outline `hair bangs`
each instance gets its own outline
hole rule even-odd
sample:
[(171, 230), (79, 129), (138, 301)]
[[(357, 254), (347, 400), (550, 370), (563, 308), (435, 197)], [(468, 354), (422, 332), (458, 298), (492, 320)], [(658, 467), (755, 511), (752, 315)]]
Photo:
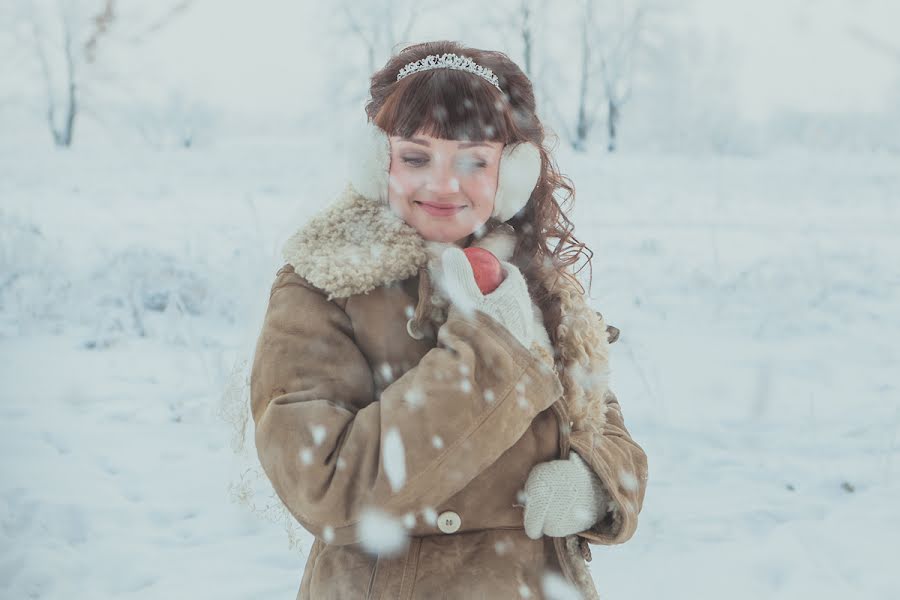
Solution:
[(422, 134), (437, 138), (463, 141), (487, 141), (509, 143), (511, 134), (509, 106), (502, 94), (487, 82), (467, 72), (448, 70), (435, 70), (421, 73), (398, 82), (398, 89), (388, 98), (375, 117), (375, 123), (390, 135), (410, 138), (417, 134)]

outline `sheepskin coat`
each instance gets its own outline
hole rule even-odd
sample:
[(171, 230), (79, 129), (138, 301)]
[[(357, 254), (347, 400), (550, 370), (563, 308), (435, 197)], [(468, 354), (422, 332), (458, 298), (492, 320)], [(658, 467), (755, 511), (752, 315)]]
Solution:
[[(251, 370), (251, 401), (258, 457), (278, 496), (298, 522), (315, 536), (296, 598), (460, 599), (545, 598), (547, 586), (571, 584), (586, 599), (598, 597), (585, 561), (591, 561), (589, 545), (625, 543), (635, 531), (647, 481), (647, 456), (626, 430), (617, 398), (608, 388), (608, 354), (618, 332), (586, 304), (583, 294), (573, 284), (556, 284), (562, 317), (554, 357), (536, 343), (527, 349), (498, 323), (480, 311), (466, 319), (443, 298), (429, 275), (428, 262), (434, 248), (383, 204), (369, 201), (347, 186), (340, 196), (289, 239), (282, 250), (286, 263), (276, 274)], [(574, 448), (601, 480), (606, 494), (601, 518), (588, 530), (562, 538), (529, 539), (524, 533), (522, 488), (533, 465), (565, 457)], [(515, 244), (508, 224), (473, 242), (509, 261)]]

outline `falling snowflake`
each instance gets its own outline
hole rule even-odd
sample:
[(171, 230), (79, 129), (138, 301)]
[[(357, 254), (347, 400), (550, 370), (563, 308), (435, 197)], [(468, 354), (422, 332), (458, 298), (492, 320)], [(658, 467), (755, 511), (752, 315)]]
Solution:
[(310, 448), (305, 447), (300, 450), (299, 456), (301, 461), (304, 465), (308, 465), (312, 463), (313, 458), (313, 454)]
[(320, 446), (324, 440), (327, 431), (324, 425), (310, 425), (310, 429), (313, 439), (315, 446)]
[(547, 600), (581, 600), (581, 593), (561, 575), (547, 570), (542, 577), (542, 589), (544, 596)]
[(414, 528), (416, 520), (413, 512), (406, 512), (403, 517), (403, 525), (408, 529)]
[(384, 362), (379, 367), (379, 371), (383, 381), (389, 383), (393, 381), (393, 370), (390, 364)]
[(419, 407), (424, 404), (425, 396), (422, 390), (418, 387), (414, 387), (409, 389), (405, 392), (403, 397), (405, 401), (409, 404), (414, 407)]
[(389, 175), (389, 185), (396, 193), (401, 194), (405, 193), (405, 189), (402, 182), (401, 182), (393, 175)]
[[(451, 304), (455, 306), (466, 319), (470, 319), (474, 318), (475, 303), (462, 279), (462, 276), (447, 272), (438, 273), (436, 283)], [(471, 277), (471, 273), (467, 276)]]
[(363, 510), (360, 520), (357, 524), (357, 532), (360, 544), (365, 551), (371, 554), (382, 556), (389, 556), (398, 554), (404, 550), (408, 543), (408, 537), (405, 529), (399, 520), (384, 512), (370, 507)]
[(406, 478), (406, 466), (404, 446), (398, 430), (394, 426), (385, 433), (383, 445), (383, 463), (385, 472), (392, 490), (396, 492), (399, 489), (404, 485)]
[(638, 481), (634, 474), (630, 472), (623, 470), (619, 470), (619, 478), (620, 482), (625, 489), (632, 492), (638, 490)]
[(608, 388), (610, 376), (610, 372), (609, 368), (598, 368), (588, 369), (576, 362), (568, 368), (571, 375), (576, 383), (586, 390), (598, 389), (601, 390)]

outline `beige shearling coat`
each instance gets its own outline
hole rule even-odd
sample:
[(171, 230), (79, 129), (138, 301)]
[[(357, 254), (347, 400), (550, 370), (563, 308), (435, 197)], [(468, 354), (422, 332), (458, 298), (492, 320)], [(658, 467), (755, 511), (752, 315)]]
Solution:
[[(429, 244), (385, 206), (358, 196), (349, 185), (336, 201), (300, 229), (284, 246), (285, 264), (275, 277), (251, 372), (251, 400), (257, 451), (262, 466), (288, 511), (315, 537), (301, 581), (297, 599), (457, 599), (542, 598), (555, 573), (587, 599), (598, 596), (585, 562), (590, 560), (589, 544), (619, 544), (634, 535), (648, 477), (646, 455), (625, 429), (618, 401), (607, 386), (609, 345), (619, 333), (587, 305), (575, 286), (558, 289), (562, 313), (556, 362), (536, 344), (526, 349), (507, 330), (480, 311), (468, 321), (433, 288), (427, 267)], [(596, 473), (609, 495), (604, 516), (591, 529), (563, 538), (530, 539), (524, 533), (521, 491), (533, 465), (564, 457), (574, 448)], [(359, 526), (372, 508), (397, 519), (408, 537), (401, 550), (377, 555), (367, 552)], [(491, 249), (502, 260), (508, 260), (513, 247), (512, 229), (501, 227), (474, 244)]]

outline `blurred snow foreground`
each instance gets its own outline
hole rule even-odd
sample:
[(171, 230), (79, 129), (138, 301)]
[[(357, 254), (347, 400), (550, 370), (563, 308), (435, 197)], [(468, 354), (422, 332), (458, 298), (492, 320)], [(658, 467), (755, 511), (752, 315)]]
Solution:
[[(573, 216), (578, 236), (595, 252), (591, 303), (622, 333), (612, 356), (612, 382), (631, 432), (649, 454), (651, 476), (640, 528), (628, 545), (594, 549), (592, 568), (601, 593), (611, 598), (657, 598), (662, 588), (670, 598), (900, 598), (900, 583), (891, 562), (900, 526), (895, 499), (900, 496), (900, 405), (898, 398), (900, 264), (900, 171), (891, 157), (781, 155), (757, 158), (619, 156), (601, 159), (564, 153), (558, 158), (579, 189)], [(249, 364), (284, 239), (332, 195), (325, 156), (313, 142), (245, 145), (177, 154), (92, 148), (66, 153), (0, 145), (0, 342), (3, 346), (0, 564), (8, 597), (182, 597), (189, 591), (219, 598), (289, 597), (296, 592), (311, 537), (286, 513), (257, 465), (247, 402)], [(432, 506), (395, 520), (373, 510), (360, 521), (360, 535), (372, 552), (401, 552), (413, 519), (435, 519)], [(396, 432), (384, 432), (384, 467), (395, 490), (406, 483), (404, 441)], [(567, 598), (566, 584), (547, 574), (543, 591), (548, 598)], [(326, 437), (319, 424), (309, 423), (316, 444)], [(423, 406), (429, 399), (413, 392), (406, 401)]]

